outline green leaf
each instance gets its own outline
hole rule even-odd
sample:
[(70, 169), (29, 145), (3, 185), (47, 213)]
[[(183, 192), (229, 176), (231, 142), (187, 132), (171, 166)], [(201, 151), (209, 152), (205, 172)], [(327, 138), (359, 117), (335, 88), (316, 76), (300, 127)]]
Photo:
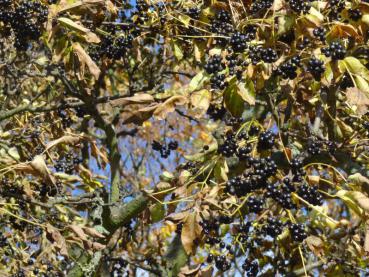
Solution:
[(171, 173), (167, 171), (164, 171), (160, 176), (160, 180), (164, 182), (169, 182), (173, 180), (174, 179), (174, 175)]
[(368, 98), (369, 96), (369, 86), (368, 82), (362, 77), (357, 75), (355, 76), (354, 77), (355, 83), (357, 88), (359, 89), (367, 95)]
[(229, 82), (229, 84), (224, 93), (224, 99), (225, 105), (228, 110), (232, 115), (237, 117), (241, 116), (244, 109), (244, 101), (243, 99), (238, 92), (238, 90), (235, 77), (233, 77)]
[(183, 53), (181, 49), (177, 43), (175, 41), (173, 44), (173, 48), (174, 54), (176, 58), (179, 62), (180, 59), (181, 61), (183, 57)]
[(193, 77), (189, 85), (189, 92), (192, 92), (199, 89), (203, 84), (205, 81), (209, 79), (209, 75), (208, 77), (205, 72), (202, 69), (197, 75)]
[(295, 16), (293, 15), (283, 15), (285, 16), (278, 17), (278, 30), (277, 34), (280, 35), (281, 35), (288, 32), (293, 26), (295, 22)]
[(159, 222), (161, 220), (165, 217), (165, 207), (161, 203), (157, 203), (150, 207), (150, 211), (151, 219), (153, 223)]
[(249, 79), (247, 79), (246, 82), (239, 82), (237, 85), (237, 92), (241, 97), (244, 101), (251, 105), (255, 105), (255, 90), (253, 82)]
[(366, 80), (369, 80), (369, 70), (357, 59), (353, 57), (346, 57), (344, 60), (350, 72), (359, 76), (360, 76)]
[(229, 171), (226, 160), (219, 160), (215, 166), (214, 171), (215, 178), (219, 181), (228, 181), (228, 178), (227, 174)]

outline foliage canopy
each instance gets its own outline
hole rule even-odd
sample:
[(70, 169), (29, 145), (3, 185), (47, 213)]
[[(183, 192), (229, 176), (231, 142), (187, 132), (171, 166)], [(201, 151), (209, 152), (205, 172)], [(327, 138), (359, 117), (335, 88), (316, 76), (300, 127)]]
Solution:
[(0, 232), (0, 276), (138, 276), (144, 273), (151, 276), (291, 276), (319, 274), (329, 276), (359, 276), (368, 273), (369, 231), (368, 221), (369, 203), (368, 155), (369, 143), (369, 1), (324, 0), (320, 1), (287, 0), (169, 1), (59, 0), (0, 0), (0, 181)]

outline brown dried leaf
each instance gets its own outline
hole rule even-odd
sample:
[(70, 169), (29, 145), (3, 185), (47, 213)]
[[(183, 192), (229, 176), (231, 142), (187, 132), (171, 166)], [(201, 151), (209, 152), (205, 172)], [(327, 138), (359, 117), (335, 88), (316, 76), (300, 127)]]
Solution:
[(124, 106), (130, 104), (141, 104), (150, 103), (154, 101), (154, 99), (152, 95), (148, 94), (136, 94), (135, 96), (118, 99), (110, 101), (110, 102), (114, 107), (117, 106)]
[(366, 224), (366, 230), (365, 234), (364, 247), (365, 252), (369, 252), (369, 221), (367, 221)]
[(369, 198), (365, 195), (362, 193), (358, 191), (353, 191), (348, 193), (358, 204), (359, 206), (367, 212), (369, 212)]
[(352, 37), (356, 39), (360, 39), (361, 40), (360, 36), (358, 33), (356, 28), (349, 24), (340, 23), (336, 22), (334, 26), (332, 28), (328, 36), (334, 38), (345, 38)]
[(83, 75), (84, 69), (84, 67), (87, 66), (90, 72), (94, 77), (96, 79), (98, 79), (100, 75), (101, 71), (94, 61), (92, 59), (83, 48), (79, 43), (74, 43), (72, 46), (75, 54), (77, 55), (79, 60), (81, 64), (80, 68), (81, 78), (84, 74)]
[(174, 111), (176, 106), (185, 105), (183, 104), (187, 103), (187, 98), (183, 96), (177, 95), (171, 97), (164, 102), (160, 104), (159, 105), (155, 110), (154, 113), (154, 115), (157, 119), (162, 120), (166, 118), (167, 114)]
[(62, 136), (61, 138), (54, 140), (50, 142), (46, 145), (46, 151), (59, 144), (63, 144), (62, 143), (70, 145), (74, 145), (78, 143), (82, 140), (82, 137), (78, 136), (70, 135), (65, 135), (67, 136)]
[(97, 160), (101, 159), (103, 163), (102, 162), (102, 167), (105, 168), (106, 164), (110, 163), (107, 157), (98, 147), (96, 143), (96, 141), (91, 141), (91, 153), (93, 157)]
[(71, 29), (79, 32), (82, 33), (87, 42), (94, 43), (100, 43), (101, 40), (100, 39), (96, 34), (92, 32), (87, 28), (83, 26), (80, 22), (76, 22), (68, 18), (60, 17), (62, 18), (58, 18), (58, 21), (63, 25)]
[(369, 101), (369, 97), (364, 92), (357, 88), (353, 87), (352, 88), (348, 88), (346, 91), (346, 95), (347, 101), (350, 105), (353, 105), (357, 107), (357, 113), (360, 115), (364, 115), (367, 111), (368, 113)]
[(197, 277), (209, 277), (213, 276), (213, 270), (214, 270), (212, 266), (210, 266), (206, 268), (200, 270), (196, 276)]
[(199, 224), (197, 219), (198, 215), (197, 213), (192, 213), (187, 216), (187, 217), (183, 225), (182, 231), (181, 234), (181, 239), (183, 246), (185, 250), (188, 255), (194, 254), (197, 246), (194, 241), (200, 236), (202, 228)]
[(321, 238), (320, 238), (316, 236), (312, 235), (306, 238), (306, 242), (311, 251), (317, 256), (319, 257), (323, 255), (324, 253), (324, 249), (323, 251), (324, 244)]
[(124, 119), (123, 120), (123, 124), (135, 123), (135, 124), (139, 125), (150, 118), (153, 114), (155, 110), (159, 105), (152, 105), (154, 106), (142, 107), (144, 108), (133, 109), (127, 112), (123, 115)]
[(191, 268), (187, 265), (181, 268), (180, 273), (179, 271), (178, 277), (182, 277), (191, 276), (193, 277), (197, 275), (201, 268), (201, 264), (200, 263), (197, 267), (193, 268)]
[(69, 228), (80, 238), (84, 241), (88, 240), (86, 235), (82, 228), (80, 226), (76, 225), (69, 225)]
[(103, 5), (105, 2), (105, 0), (81, 0), (71, 4), (70, 1), (64, 0), (59, 3), (59, 13), (67, 11), (74, 9), (83, 7), (87, 7), (95, 5)]
[(64, 238), (59, 231), (50, 224), (48, 223), (46, 226), (46, 230), (48, 234), (50, 239), (53, 244), (60, 252), (60, 254), (66, 257), (68, 257), (68, 253), (66, 245), (66, 242)]
[(30, 166), (45, 180), (47, 180), (53, 184), (55, 184), (55, 180), (54, 176), (52, 176), (46, 164), (44, 158), (40, 155), (38, 155), (34, 157), (35, 158), (31, 161)]
[(88, 227), (83, 227), (84, 232), (90, 236), (96, 238), (105, 238), (105, 236), (96, 230), (96, 229)]

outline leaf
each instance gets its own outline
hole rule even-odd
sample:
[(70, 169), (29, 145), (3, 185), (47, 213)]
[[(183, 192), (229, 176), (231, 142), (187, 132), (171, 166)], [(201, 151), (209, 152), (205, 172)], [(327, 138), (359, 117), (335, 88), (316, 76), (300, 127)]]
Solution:
[(339, 23), (340, 22), (335, 22), (335, 25), (333, 26), (328, 34), (328, 39), (333, 40), (331, 39), (344, 38), (350, 38), (348, 37), (356, 38), (361, 40), (360, 36), (358, 33), (356, 28), (349, 24)]
[(354, 77), (355, 83), (358, 89), (359, 89), (367, 95), (369, 95), (369, 85), (367, 81), (362, 77), (358, 75), (355, 75)]
[(369, 252), (369, 221), (367, 220), (365, 225), (366, 227), (365, 233), (364, 248), (365, 252)]
[(55, 185), (55, 180), (53, 176), (51, 175), (49, 170), (45, 162), (44, 158), (40, 155), (36, 155), (32, 161), (31, 161), (30, 165), (44, 180), (48, 180), (49, 181), (53, 184)]
[(313, 7), (311, 7), (309, 12), (310, 13), (306, 15), (306, 19), (310, 22), (314, 24), (316, 26), (320, 26), (324, 20), (324, 16), (316, 9)]
[(205, 81), (209, 79), (209, 77), (205, 75), (205, 72), (206, 71), (202, 70), (194, 76), (190, 82), (189, 87), (189, 92), (192, 92), (199, 89), (202, 86)]
[(78, 8), (85, 7), (87, 8), (94, 5), (102, 5), (107, 1), (105, 0), (81, 0), (79, 1), (78, 1), (70, 3), (70, 1), (67, 1), (64, 5), (60, 5), (60, 8), (59, 13), (67, 11)]
[(181, 268), (180, 273), (179, 271), (178, 277), (195, 276), (197, 275), (201, 268), (201, 264), (200, 264), (194, 268), (191, 268), (187, 265)]
[(288, 32), (290, 30), (291, 30), (295, 23), (295, 19), (296, 20), (294, 15), (286, 15), (278, 17), (278, 30), (277, 34), (280, 35), (281, 35)]
[(348, 193), (358, 204), (361, 208), (367, 212), (369, 212), (369, 198), (365, 195), (362, 193), (358, 191), (350, 191), (352, 192), (348, 192)]
[(86, 64), (90, 72), (94, 77), (97, 80), (99, 78), (101, 71), (96, 64), (82, 47), (79, 43), (73, 43), (73, 45), (72, 45), (74, 53), (77, 55), (79, 60), (81, 64), (81, 69), (82, 71), (81, 76), (83, 76), (83, 68), (84, 68)]
[(369, 14), (364, 14), (361, 19), (361, 21), (367, 25), (368, 27), (369, 25)]
[(237, 117), (241, 116), (244, 109), (244, 102), (242, 98), (238, 92), (238, 89), (236, 83), (236, 78), (232, 78), (232, 79), (229, 84), (224, 93), (224, 99), (225, 105), (228, 110), (233, 116)]
[(228, 181), (228, 178), (227, 174), (229, 170), (227, 164), (226, 160), (223, 161), (219, 160), (215, 166), (214, 170), (214, 174), (217, 180), (220, 181)]
[(362, 209), (356, 205), (355, 201), (348, 195), (348, 191), (344, 190), (341, 190), (337, 192), (336, 195), (338, 197), (342, 200), (343, 200), (346, 205), (353, 211), (358, 215), (361, 216), (362, 214)]
[(87, 241), (88, 240), (86, 235), (81, 227), (77, 225), (69, 225), (68, 227), (81, 239), (84, 241)]
[(156, 109), (159, 105), (160, 104), (156, 104), (156, 105), (140, 108), (131, 110), (126, 112), (126, 113), (124, 116), (123, 123), (125, 124), (134, 123), (138, 125), (140, 125), (145, 121), (149, 119), (153, 114)]
[(255, 90), (253, 82), (249, 79), (247, 79), (246, 82), (247, 83), (241, 82), (240, 81), (237, 85), (237, 92), (241, 97), (244, 101), (251, 105), (255, 105)]
[(324, 243), (322, 239), (316, 236), (312, 235), (311, 235), (307, 237), (305, 241), (310, 249), (315, 255), (319, 257), (323, 256), (324, 252), (323, 247), (324, 247)]
[(204, 89), (197, 91), (193, 92), (190, 100), (192, 105), (195, 109), (196, 115), (200, 117), (204, 115), (208, 109), (210, 104), (211, 98), (211, 94), (208, 90)]
[(72, 135), (65, 135), (67, 136), (63, 136), (58, 139), (52, 141), (47, 144), (45, 150), (47, 151), (54, 147), (55, 146), (59, 144), (64, 144), (62, 143), (69, 145), (74, 145), (80, 142), (83, 138), (84, 137)]
[(150, 208), (151, 221), (154, 223), (161, 221), (165, 216), (165, 210), (164, 205), (161, 204), (161, 203), (157, 203), (153, 205)]
[(197, 220), (198, 214), (196, 213), (192, 213), (187, 216), (187, 217), (183, 225), (181, 234), (181, 238), (182, 244), (185, 250), (188, 255), (196, 253), (195, 252), (195, 248), (198, 246), (195, 244), (195, 240), (201, 235), (201, 231), (202, 229)]
[(143, 104), (150, 103), (154, 101), (154, 99), (152, 95), (143, 93), (144, 94), (135, 94), (134, 96), (130, 97), (123, 98), (110, 101), (110, 105), (111, 103), (113, 107), (118, 106), (124, 106), (130, 104)]
[(12, 158), (17, 161), (19, 161), (20, 157), (20, 156), (16, 147), (11, 147), (10, 149), (9, 147), (8, 154), (11, 158)]
[(369, 103), (369, 97), (363, 92), (359, 89), (354, 87), (355, 88), (348, 88), (346, 91), (346, 95), (347, 101), (350, 105), (355, 106), (356, 106), (357, 110), (356, 110), (359, 115), (363, 115), (368, 111)]
[(191, 20), (191, 17), (187, 15), (183, 14), (180, 14), (178, 18), (186, 27), (188, 27)]
[(49, 236), (48, 237), (49, 239), (53, 244), (60, 252), (60, 254), (66, 257), (68, 257), (68, 253), (66, 245), (66, 242), (64, 238), (58, 230), (51, 225), (52, 224), (47, 223), (46, 226), (46, 231)]
[(84, 232), (88, 235), (95, 238), (105, 238), (105, 236), (99, 232), (94, 228), (87, 227), (83, 227)]
[(178, 61), (182, 60), (183, 56), (184, 56), (182, 51), (178, 44), (179, 43), (173, 42), (173, 47), (174, 55)]
[(100, 158), (103, 162), (103, 163), (104, 168), (106, 164), (109, 164), (109, 161), (105, 153), (102, 152), (98, 147), (96, 141), (90, 141), (91, 149), (91, 153), (93, 157), (98, 160)]
[(58, 21), (63, 25), (71, 29), (82, 33), (87, 42), (92, 43), (100, 43), (101, 41), (99, 37), (94, 33), (90, 31), (90, 30), (79, 23), (77, 23), (68, 18), (60, 17), (62, 18), (58, 18)]
[(158, 120), (162, 120), (166, 118), (167, 114), (172, 112), (174, 111), (176, 106), (185, 105), (183, 104), (187, 103), (187, 98), (183, 96), (179, 95), (177, 95), (171, 97), (164, 102), (160, 104), (159, 105), (155, 110), (153, 114)]
[(348, 176), (348, 180), (354, 183), (354, 184), (361, 185), (365, 185), (363, 184), (369, 185), (369, 178), (366, 177), (359, 173), (355, 173), (355, 174)]
[(358, 75), (367, 80), (369, 80), (369, 71), (357, 58), (351, 57), (346, 57), (344, 60), (345, 63), (350, 72), (354, 74)]

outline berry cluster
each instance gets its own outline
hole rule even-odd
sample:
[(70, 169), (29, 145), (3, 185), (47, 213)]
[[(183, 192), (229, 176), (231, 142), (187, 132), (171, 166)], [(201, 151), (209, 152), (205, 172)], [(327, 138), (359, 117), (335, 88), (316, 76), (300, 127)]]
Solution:
[(211, 119), (215, 120), (219, 120), (223, 118), (224, 117), (226, 113), (226, 109), (222, 106), (220, 106), (210, 105), (207, 111), (207, 113)]
[(178, 142), (174, 140), (169, 142), (168, 145), (162, 144), (159, 142), (155, 140), (154, 140), (152, 144), (152, 148), (155, 152), (156, 151), (160, 152), (162, 158), (168, 158), (171, 152), (171, 151), (175, 151), (178, 147)]
[(322, 49), (322, 53), (327, 57), (331, 57), (333, 61), (334, 60), (340, 60), (345, 58), (346, 53), (346, 49), (338, 42), (333, 42), (328, 46), (330, 47), (324, 48)]
[(305, 200), (313, 205), (315, 205), (319, 206), (323, 204), (323, 199), (322, 195), (318, 192), (318, 188), (315, 186), (308, 186), (307, 184), (304, 184), (300, 185), (297, 191), (298, 195)]
[(319, 155), (321, 153), (323, 145), (323, 143), (319, 140), (311, 139), (313, 140), (309, 140), (308, 145), (307, 152), (311, 155)]
[(246, 40), (247, 42), (248, 36), (239, 32), (237, 32), (231, 35), (233, 36), (231, 37), (230, 42), (231, 47), (234, 52), (243, 52), (247, 47)]
[(258, 140), (258, 146), (257, 144), (258, 150), (267, 150), (271, 149), (274, 145), (275, 141), (275, 136), (272, 132), (271, 130), (267, 130), (267, 131), (260, 133)]
[(246, 275), (247, 276), (252, 277), (256, 277), (258, 275), (259, 271), (259, 265), (257, 261), (245, 260), (243, 264), (242, 265), (242, 269), (245, 271)]
[(273, 4), (274, 1), (272, 0), (258, 0), (254, 2), (253, 2), (251, 6), (251, 13), (253, 14), (257, 14), (261, 12), (263, 12), (267, 9), (271, 8)]
[(82, 159), (80, 157), (76, 157), (71, 153), (67, 153), (67, 154), (59, 159), (55, 165), (55, 170), (58, 172), (64, 172), (70, 174), (74, 172), (76, 166), (77, 166), (82, 163)]
[(297, 13), (301, 13), (305, 14), (309, 12), (311, 5), (309, 1), (301, 0), (288, 0), (289, 5), (292, 10)]
[(273, 217), (269, 217), (267, 220), (267, 224), (263, 226), (263, 230), (265, 234), (270, 236), (274, 238), (281, 234), (283, 230), (283, 225), (282, 221), (278, 219)]
[(218, 73), (224, 69), (225, 69), (225, 65), (222, 61), (222, 57), (219, 55), (212, 55), (214, 56), (210, 57), (207, 63), (204, 67), (204, 68), (208, 74)]
[(291, 80), (297, 77), (297, 72), (296, 72), (298, 68), (301, 64), (301, 59), (299, 56), (295, 56), (288, 61), (284, 63), (277, 68), (276, 73), (282, 77), (284, 79), (291, 79)]
[(290, 181), (290, 180), (286, 178), (283, 183), (283, 184), (276, 183), (272, 184), (268, 184), (267, 189), (265, 196), (271, 198), (284, 208), (287, 209), (292, 209), (296, 206), (293, 202), (291, 196), (291, 192), (295, 190), (293, 185)]
[(255, 197), (256, 196), (250, 196), (247, 201), (247, 205), (249, 210), (249, 212), (258, 213), (262, 211), (264, 206), (264, 202), (263, 199)]
[(234, 155), (236, 153), (238, 145), (237, 146), (237, 141), (235, 135), (231, 133), (228, 133), (226, 136), (224, 143), (219, 146), (218, 148), (218, 152), (224, 156), (226, 157), (230, 157)]
[(349, 18), (354, 21), (358, 21), (360, 20), (362, 16), (362, 12), (358, 9), (350, 9), (348, 10)]
[(324, 28), (322, 27), (318, 27), (313, 30), (313, 35), (317, 38), (322, 42), (324, 43), (325, 41), (326, 32)]
[(278, 55), (274, 49), (270, 48), (254, 47), (250, 47), (249, 54), (249, 58), (250, 58), (253, 65), (255, 65), (261, 61), (265, 62), (266, 63), (271, 63), (275, 62), (278, 58)]
[(304, 225), (300, 224), (297, 224), (291, 223), (289, 227), (289, 228), (291, 235), (293, 241), (301, 242), (307, 238), (307, 233), (306, 233)]
[(213, 76), (212, 76), (210, 80), (212, 90), (213, 89), (217, 89), (222, 90), (226, 88), (228, 84), (226, 80), (224, 79), (226, 78), (224, 74), (217, 74)]
[(3, 0), (1, 5), (2, 9), (0, 12), (0, 20), (5, 26), (4, 30), (12, 30), (15, 36), (14, 45), (18, 50), (26, 50), (30, 44), (30, 42), (38, 40), (42, 33), (44, 26), (44, 24), (47, 19), (48, 13), (48, 8), (39, 1), (22, 1), (17, 5), (11, 1)]
[(313, 76), (316, 80), (320, 80), (321, 76), (321, 74), (323, 74), (325, 70), (324, 62), (319, 60), (316, 58), (311, 58), (308, 63), (308, 70)]

